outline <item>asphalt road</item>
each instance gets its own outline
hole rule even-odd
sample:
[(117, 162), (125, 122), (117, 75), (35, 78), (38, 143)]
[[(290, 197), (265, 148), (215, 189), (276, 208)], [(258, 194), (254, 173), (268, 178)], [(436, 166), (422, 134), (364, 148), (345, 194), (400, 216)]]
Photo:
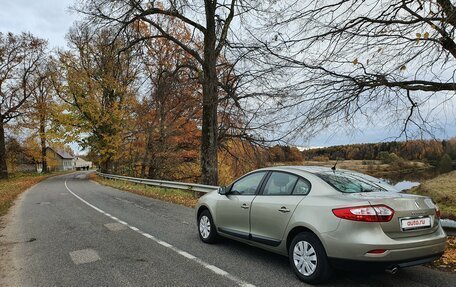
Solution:
[[(291, 273), (287, 258), (229, 240), (222, 240), (214, 245), (203, 244), (198, 237), (193, 209), (144, 197), (100, 185), (86, 179), (86, 173), (76, 173), (46, 180), (22, 195), (9, 215), (7, 225), (0, 233), (2, 251), (0, 283), (7, 286), (195, 286), (306, 286)], [(393, 275), (383, 273), (365, 274), (338, 272), (327, 286), (456, 286), (456, 274), (444, 273), (424, 267), (411, 267)]]

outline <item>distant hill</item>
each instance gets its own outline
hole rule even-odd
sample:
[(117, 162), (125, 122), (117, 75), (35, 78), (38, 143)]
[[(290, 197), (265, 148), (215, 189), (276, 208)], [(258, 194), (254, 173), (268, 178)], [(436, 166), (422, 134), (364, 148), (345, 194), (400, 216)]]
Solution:
[(444, 155), (448, 155), (452, 160), (456, 160), (456, 137), (448, 140), (416, 140), (400, 142), (391, 142), (373, 143), (333, 146), (329, 147), (309, 149), (302, 151), (304, 160), (335, 160), (339, 159), (352, 160), (384, 160), (392, 154), (401, 158), (408, 160), (423, 160), (431, 162), (438, 162)]

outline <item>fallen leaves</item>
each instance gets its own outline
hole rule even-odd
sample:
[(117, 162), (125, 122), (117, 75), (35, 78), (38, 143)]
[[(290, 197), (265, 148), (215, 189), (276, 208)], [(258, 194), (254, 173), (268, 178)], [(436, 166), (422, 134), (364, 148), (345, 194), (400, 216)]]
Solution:
[(14, 201), (18, 195), (32, 186), (49, 177), (53, 175), (49, 174), (44, 175), (38, 174), (23, 174), (8, 179), (4, 179), (0, 180), (0, 216), (5, 215), (10, 207), (12, 206)]
[(454, 236), (448, 236), (447, 245), (446, 249), (443, 255), (440, 259), (433, 262), (429, 264), (430, 267), (449, 272), (456, 272), (456, 237)]

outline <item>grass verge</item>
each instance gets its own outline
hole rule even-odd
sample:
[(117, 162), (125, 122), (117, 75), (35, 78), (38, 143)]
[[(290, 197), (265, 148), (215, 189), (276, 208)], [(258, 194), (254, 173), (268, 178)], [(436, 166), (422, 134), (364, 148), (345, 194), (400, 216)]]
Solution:
[[(441, 217), (456, 220), (456, 171), (452, 171), (452, 172), (444, 174), (432, 179), (423, 182), (421, 185), (410, 190), (411, 193), (422, 195), (430, 196), (436, 204), (437, 203), (441, 211)], [(440, 259), (429, 264), (428, 266), (444, 271), (456, 272), (456, 236), (448, 236), (447, 247), (444, 254)]]
[(19, 194), (36, 184), (43, 180), (48, 178), (52, 176), (63, 174), (69, 172), (58, 172), (60, 173), (44, 174), (19, 174), (11, 175), (10, 178), (0, 180), (0, 217), (6, 214)]
[(89, 177), (93, 180), (103, 185), (109, 186), (118, 189), (153, 198), (182, 205), (193, 208), (197, 204), (198, 199), (192, 192), (181, 190), (167, 188), (163, 188), (132, 183), (124, 181), (118, 181), (106, 179), (99, 176), (93, 173)]
[(410, 192), (416, 194), (430, 196), (436, 204), (437, 203), (441, 211), (441, 217), (456, 220), (456, 171), (452, 171), (452, 172), (441, 175), (433, 179), (425, 181), (419, 186), (412, 189)]

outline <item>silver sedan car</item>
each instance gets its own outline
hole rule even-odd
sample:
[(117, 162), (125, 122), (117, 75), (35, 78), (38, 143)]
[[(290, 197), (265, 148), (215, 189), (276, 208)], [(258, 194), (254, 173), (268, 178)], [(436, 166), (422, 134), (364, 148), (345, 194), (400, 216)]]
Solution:
[(201, 197), (196, 207), (199, 236), (204, 243), (214, 243), (218, 236), (230, 238), (277, 253), (288, 256), (292, 269), (299, 279), (308, 283), (320, 283), (330, 278), (333, 268), (382, 268), (394, 274), (399, 268), (422, 264), (438, 259), (445, 249), (446, 235), (439, 222), (440, 211), (429, 197), (399, 193), (395, 188), (376, 178), (356, 172), (318, 167), (290, 166), (259, 169), (247, 174), (229, 185)]

